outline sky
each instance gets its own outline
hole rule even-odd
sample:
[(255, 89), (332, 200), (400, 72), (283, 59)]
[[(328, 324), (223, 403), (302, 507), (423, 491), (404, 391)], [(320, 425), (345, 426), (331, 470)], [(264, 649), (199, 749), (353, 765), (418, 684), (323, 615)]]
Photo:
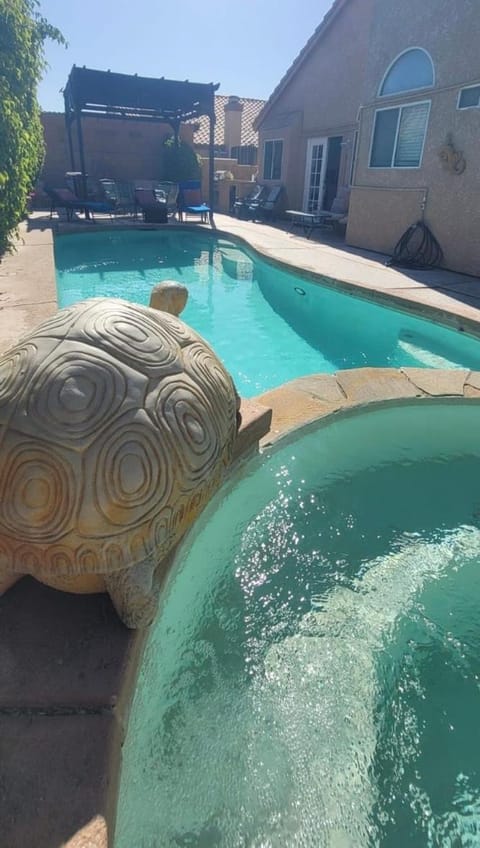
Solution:
[(39, 102), (43, 111), (64, 111), (61, 92), (73, 64), (101, 70), (206, 83), (221, 83), (218, 93), (266, 100), (320, 22), (331, 4), (331, 0), (239, 0), (235, 3), (224, 0), (123, 0), (40, 0), (39, 11), (53, 25), (60, 29), (68, 43), (68, 49), (50, 41), (46, 43), (45, 56), (49, 66), (38, 89)]

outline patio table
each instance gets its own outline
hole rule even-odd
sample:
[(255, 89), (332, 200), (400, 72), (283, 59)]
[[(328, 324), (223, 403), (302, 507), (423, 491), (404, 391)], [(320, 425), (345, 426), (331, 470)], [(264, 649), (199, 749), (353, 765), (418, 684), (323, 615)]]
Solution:
[(303, 227), (304, 232), (309, 239), (314, 228), (317, 227), (327, 226), (331, 217), (329, 213), (310, 213), (297, 210), (286, 210), (285, 214), (291, 218), (290, 232), (295, 226)]

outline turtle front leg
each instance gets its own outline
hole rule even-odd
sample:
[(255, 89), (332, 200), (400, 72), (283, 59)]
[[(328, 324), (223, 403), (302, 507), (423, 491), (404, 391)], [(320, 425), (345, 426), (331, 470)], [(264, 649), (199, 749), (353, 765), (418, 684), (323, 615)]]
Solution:
[(142, 628), (151, 624), (157, 611), (158, 595), (154, 585), (155, 562), (151, 561), (140, 565), (121, 570), (105, 576), (106, 589), (119, 616), (126, 626), (133, 629)]
[(25, 575), (10, 571), (9, 571), (4, 567), (0, 565), (0, 596), (4, 594), (8, 589), (25, 576)]

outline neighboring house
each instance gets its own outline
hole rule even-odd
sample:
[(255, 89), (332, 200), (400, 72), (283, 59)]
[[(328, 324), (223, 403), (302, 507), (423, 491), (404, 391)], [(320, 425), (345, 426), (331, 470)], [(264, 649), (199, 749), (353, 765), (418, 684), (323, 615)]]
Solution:
[[(265, 104), (264, 100), (244, 98), (233, 96), (215, 95), (215, 121), (214, 140), (216, 156), (235, 159), (240, 164), (256, 165), (258, 154), (258, 134), (254, 127), (254, 123)], [(193, 140), (195, 148), (200, 155), (208, 156), (209, 130), (209, 119), (204, 115), (195, 125)]]
[(479, 234), (480, 230), (480, 52), (480, 18), (478, 0), (426, 0), (421, 4), (413, 0), (337, 0), (273, 94), (257, 122), (260, 139), (260, 177), (285, 183), (290, 207), (306, 209), (329, 208), (339, 189), (351, 188), (346, 242), (390, 254), (405, 230), (425, 215), (425, 220), (444, 250), (444, 266), (467, 273), (480, 274)]

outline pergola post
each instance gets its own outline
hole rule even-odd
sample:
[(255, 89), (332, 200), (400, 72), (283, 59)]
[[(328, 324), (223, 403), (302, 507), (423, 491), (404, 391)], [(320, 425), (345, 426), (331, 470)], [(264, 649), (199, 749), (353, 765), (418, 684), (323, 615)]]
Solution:
[(215, 119), (215, 115), (213, 111), (209, 116), (210, 125), (209, 126), (209, 202), (210, 212), (209, 214), (210, 224), (213, 224), (214, 206), (214, 141)]
[(71, 131), (71, 118), (66, 109), (65, 112), (65, 125), (66, 127), (68, 144), (70, 160), (70, 166), (72, 171), (76, 170), (75, 166), (75, 162), (73, 145)]
[[(81, 120), (81, 110), (77, 108), (75, 113), (77, 124), (77, 134), (79, 150), (80, 166), (82, 178), (81, 177), (82, 187), (82, 192), (83, 196), (82, 199), (87, 200), (87, 177), (86, 172), (82, 129)], [(86, 212), (86, 217), (89, 217), (87, 211)]]

